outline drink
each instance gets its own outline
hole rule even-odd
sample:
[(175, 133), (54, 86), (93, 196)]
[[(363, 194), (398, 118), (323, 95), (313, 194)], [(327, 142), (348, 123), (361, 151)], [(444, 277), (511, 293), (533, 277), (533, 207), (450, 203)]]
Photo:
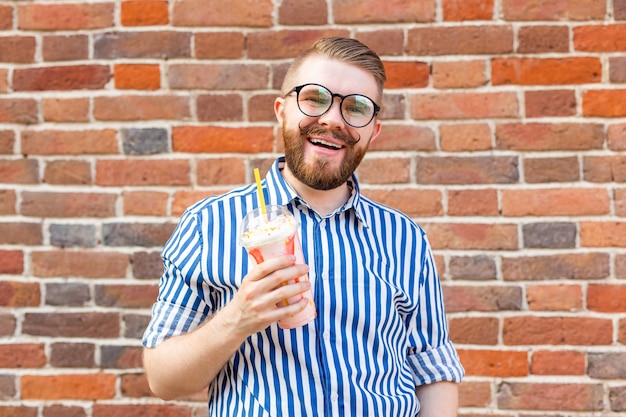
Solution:
[[(247, 250), (250, 256), (257, 264), (274, 257), (288, 254), (296, 256), (296, 263), (305, 263), (297, 231), (299, 226), (297, 219), (283, 206), (269, 205), (266, 209), (266, 214), (262, 213), (261, 209), (256, 209), (247, 214), (243, 221), (239, 241)], [(313, 320), (316, 316), (316, 311), (311, 290), (277, 303), (279, 307), (293, 304), (306, 297), (309, 301), (307, 307), (302, 311), (286, 319), (279, 320), (278, 323), (281, 328), (286, 329), (294, 328), (305, 324)], [(283, 285), (309, 279), (306, 274), (294, 280), (284, 283)]]

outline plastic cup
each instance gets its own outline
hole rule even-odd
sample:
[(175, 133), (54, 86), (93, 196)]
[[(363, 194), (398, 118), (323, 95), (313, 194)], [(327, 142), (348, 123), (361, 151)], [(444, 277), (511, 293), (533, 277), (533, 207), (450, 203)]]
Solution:
[[(257, 264), (274, 257), (285, 255), (295, 255), (297, 264), (305, 263), (298, 235), (299, 222), (285, 207), (274, 205), (267, 205), (265, 215), (260, 208), (250, 212), (244, 217), (239, 236), (239, 243), (245, 247), (249, 255)], [(316, 318), (316, 310), (313, 300), (312, 290), (284, 300), (276, 304), (280, 307), (296, 303), (303, 298), (307, 298), (309, 302), (306, 308), (298, 313), (287, 318), (278, 321), (278, 325), (284, 329), (296, 328), (310, 322)], [(283, 285), (308, 280), (308, 275), (304, 275), (298, 278), (284, 283)]]

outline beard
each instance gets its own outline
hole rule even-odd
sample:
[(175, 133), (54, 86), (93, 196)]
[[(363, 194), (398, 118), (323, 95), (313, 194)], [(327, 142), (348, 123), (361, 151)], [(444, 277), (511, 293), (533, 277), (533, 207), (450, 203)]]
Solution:
[[(360, 138), (356, 140), (346, 133), (339, 131), (329, 131), (316, 123), (302, 128), (288, 130), (285, 123), (283, 123), (282, 129), (285, 148), (285, 158), (287, 166), (296, 179), (302, 183), (316, 190), (330, 190), (339, 187), (348, 181), (360, 163), (367, 150), (367, 146), (357, 148), (353, 145), (359, 142)], [(305, 160), (304, 150), (308, 135), (319, 133), (330, 134), (336, 139), (343, 141), (345, 145), (343, 158), (338, 168), (332, 168), (333, 159), (318, 157), (308, 164)]]

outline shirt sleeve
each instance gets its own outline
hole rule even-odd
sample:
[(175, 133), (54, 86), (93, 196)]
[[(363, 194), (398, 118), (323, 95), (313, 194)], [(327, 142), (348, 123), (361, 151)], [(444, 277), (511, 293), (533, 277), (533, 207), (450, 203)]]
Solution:
[(162, 255), (164, 267), (164, 271), (159, 284), (159, 292), (157, 300), (153, 306), (151, 320), (144, 334), (142, 342), (145, 347), (151, 348), (156, 346), (170, 337), (190, 331), (204, 321), (211, 311), (210, 294), (205, 294), (208, 290), (204, 287), (200, 265), (202, 236), (198, 224), (197, 216), (189, 213), (185, 213), (174, 232), (164, 247)]
[(441, 284), (436, 269), (431, 249), (427, 237), (423, 235), (422, 255), (417, 258), (421, 260), (420, 273), (418, 279), (419, 307), (415, 317), (413, 318), (412, 343), (408, 353), (408, 361), (413, 374), (416, 386), (442, 381), (460, 382), (465, 373), (457, 353), (449, 337), (448, 327), (443, 300)]

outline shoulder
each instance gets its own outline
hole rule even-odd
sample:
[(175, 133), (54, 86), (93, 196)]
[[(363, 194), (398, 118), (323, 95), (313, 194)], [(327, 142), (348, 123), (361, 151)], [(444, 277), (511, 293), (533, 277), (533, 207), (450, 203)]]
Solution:
[(361, 194), (360, 199), (361, 210), (367, 223), (373, 225), (382, 222), (390, 226), (408, 229), (421, 235), (425, 234), (424, 230), (410, 217), (401, 211), (371, 199)]

